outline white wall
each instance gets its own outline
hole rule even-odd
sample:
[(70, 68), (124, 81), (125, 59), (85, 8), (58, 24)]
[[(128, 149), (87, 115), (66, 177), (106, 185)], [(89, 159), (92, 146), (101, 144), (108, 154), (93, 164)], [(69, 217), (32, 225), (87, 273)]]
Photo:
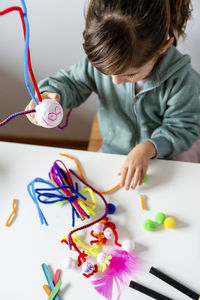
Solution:
[[(45, 77), (56, 73), (59, 68), (67, 69), (72, 64), (76, 63), (83, 54), (82, 43), (82, 33), (84, 26), (84, 7), (87, 0), (28, 0), (26, 1), (30, 26), (30, 45), (33, 70), (37, 81)], [(23, 110), (30, 98), (24, 82), (23, 65), (23, 59), (24, 43), (20, 18), (16, 12), (0, 17), (0, 120), (2, 120), (12, 113)], [(11, 136), (15, 135), (21, 137), (44, 137), (60, 139), (67, 138), (71, 139), (86, 140), (89, 136), (93, 116), (97, 108), (96, 103), (96, 96), (92, 95), (89, 100), (80, 107), (74, 110), (72, 113), (68, 127), (62, 131), (55, 129), (45, 129), (34, 126), (24, 117), (20, 117), (12, 121), (5, 126), (0, 128), (0, 136)], [(188, 23), (186, 40), (180, 43), (178, 48), (184, 53), (189, 53), (192, 57), (192, 64), (195, 69), (200, 72), (200, 61), (199, 57), (200, 51), (200, 4), (199, 0), (193, 0), (194, 11), (192, 20)], [(12, 5), (21, 5), (19, 0), (0, 0), (0, 11)]]
[(185, 40), (183, 41), (180, 40), (177, 48), (183, 53), (189, 54), (191, 56), (193, 68), (197, 70), (200, 74), (200, 1), (198, 0), (193, 0), (192, 2), (193, 6), (193, 10), (192, 17), (188, 22), (186, 30), (187, 35)]

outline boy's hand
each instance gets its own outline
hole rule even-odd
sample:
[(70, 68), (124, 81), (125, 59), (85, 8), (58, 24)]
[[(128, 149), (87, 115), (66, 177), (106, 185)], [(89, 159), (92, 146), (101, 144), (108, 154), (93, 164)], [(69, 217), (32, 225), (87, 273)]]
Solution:
[[(138, 183), (140, 186), (144, 181), (148, 167), (149, 159), (155, 157), (156, 155), (156, 150), (154, 145), (150, 141), (146, 141), (139, 144), (131, 150), (127, 156), (125, 161), (121, 168), (120, 172), (117, 174), (121, 177), (120, 181), (120, 185), (126, 189), (127, 190), (129, 190), (130, 186), (134, 190)], [(132, 180), (134, 177), (134, 181), (132, 185)]]
[[(51, 99), (55, 100), (59, 102), (60, 100), (60, 95), (56, 93), (49, 92), (45, 92), (41, 94), (42, 99)], [(31, 113), (26, 115), (30, 122), (34, 124), (39, 126), (35, 118), (35, 113)], [(26, 105), (25, 111), (34, 109), (36, 106), (35, 102), (33, 101), (35, 100), (31, 100), (27, 106)]]

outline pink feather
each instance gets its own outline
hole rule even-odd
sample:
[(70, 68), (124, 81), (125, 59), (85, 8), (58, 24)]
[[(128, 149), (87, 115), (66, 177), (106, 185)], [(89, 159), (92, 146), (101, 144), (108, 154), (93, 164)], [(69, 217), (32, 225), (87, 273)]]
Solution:
[(103, 276), (103, 277), (94, 281), (92, 281), (92, 284), (95, 285), (94, 287), (96, 291), (107, 299), (109, 299), (111, 298), (112, 286), (113, 278), (110, 276)]
[(112, 287), (113, 282), (115, 282), (117, 286), (118, 292), (118, 300), (120, 296), (120, 291), (122, 287), (124, 287), (128, 286), (130, 281), (135, 274), (138, 264), (138, 260), (135, 256), (128, 252), (119, 248), (112, 248), (107, 255), (112, 256), (112, 259), (110, 260), (110, 264), (102, 274), (101, 278), (96, 280), (92, 282), (96, 291), (107, 299), (111, 299)]

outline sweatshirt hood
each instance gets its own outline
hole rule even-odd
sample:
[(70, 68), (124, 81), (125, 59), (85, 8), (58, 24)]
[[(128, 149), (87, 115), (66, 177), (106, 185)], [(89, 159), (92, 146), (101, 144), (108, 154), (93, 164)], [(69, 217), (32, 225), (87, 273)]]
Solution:
[(152, 72), (147, 81), (146, 89), (158, 86), (168, 79), (169, 78), (178, 71), (187, 65), (190, 65), (191, 59), (189, 55), (184, 55), (179, 52), (173, 45), (171, 45), (162, 59)]

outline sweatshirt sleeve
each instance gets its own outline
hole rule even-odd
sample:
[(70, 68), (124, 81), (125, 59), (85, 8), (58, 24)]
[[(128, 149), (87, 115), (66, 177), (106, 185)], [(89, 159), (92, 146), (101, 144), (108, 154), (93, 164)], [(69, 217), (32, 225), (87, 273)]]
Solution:
[(49, 77), (39, 82), (39, 89), (41, 93), (45, 91), (54, 92), (60, 94), (61, 98), (60, 104), (62, 105), (63, 109), (68, 108), (74, 108), (85, 102), (92, 92), (96, 92), (96, 87), (94, 79), (94, 68), (89, 62), (86, 56), (81, 59), (79, 63), (74, 65), (67, 71), (63, 70), (59, 70), (55, 76)]
[(172, 158), (178, 154), (189, 149), (192, 145), (194, 141), (198, 139), (200, 131), (200, 106), (199, 91), (198, 87), (192, 79), (191, 77), (188, 84), (188, 77), (186, 76), (192, 75), (187, 73), (185, 77), (184, 75), (181, 80), (177, 78), (172, 80), (170, 84), (171, 88), (168, 88), (168, 91), (165, 96), (166, 99), (161, 99), (166, 103), (161, 126), (157, 127), (149, 140), (153, 143), (157, 151), (157, 158)]

